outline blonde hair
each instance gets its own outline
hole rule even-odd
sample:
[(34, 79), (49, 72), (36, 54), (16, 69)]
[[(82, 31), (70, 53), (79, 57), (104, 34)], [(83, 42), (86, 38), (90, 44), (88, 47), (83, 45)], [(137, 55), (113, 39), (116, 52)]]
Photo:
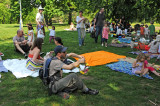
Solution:
[(142, 61), (140, 60), (144, 58), (145, 60), (145, 54), (144, 53), (140, 53), (137, 57), (136, 60), (137, 58), (136, 62), (140, 61)]

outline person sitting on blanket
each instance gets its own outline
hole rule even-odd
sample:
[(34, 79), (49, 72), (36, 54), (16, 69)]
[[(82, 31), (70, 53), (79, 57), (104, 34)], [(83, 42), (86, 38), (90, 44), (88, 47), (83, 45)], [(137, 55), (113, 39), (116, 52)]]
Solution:
[(29, 50), (28, 58), (26, 64), (27, 69), (31, 70), (32, 71), (38, 70), (39, 69), (43, 67), (44, 59), (40, 56), (40, 52), (42, 47), (43, 39), (42, 38), (38, 38), (34, 40), (33, 47), (32, 45), (30, 52)]
[(140, 76), (141, 76), (145, 75), (148, 71), (148, 69), (146, 68), (144, 68), (145, 55), (142, 53), (138, 55), (136, 59), (137, 59), (132, 65), (132, 73), (136, 74), (140, 74)]
[(27, 42), (29, 41), (25, 40), (24, 33), (23, 35), (23, 30), (19, 30), (21, 29), (17, 30), (17, 34), (14, 38), (13, 36), (13, 42), (17, 52), (21, 52), (25, 57), (26, 59), (27, 57), (27, 52), (28, 52), (30, 48)]
[(154, 64), (154, 62), (151, 66), (148, 64), (148, 60), (150, 60), (150, 55), (149, 54), (145, 54), (144, 69), (145, 68), (146, 68), (153, 73), (158, 76), (160, 76), (160, 73), (156, 72), (157, 71), (153, 68)]
[(84, 63), (85, 61), (84, 57), (80, 56), (82, 57), (77, 61), (68, 65), (63, 62), (63, 61), (66, 57), (67, 54), (66, 53), (67, 47), (61, 46), (57, 46), (54, 50), (55, 55), (55, 59), (52, 60), (50, 64), (49, 71), (49, 76), (52, 80), (49, 85), (49, 95), (56, 94), (60, 95), (61, 96), (65, 99), (69, 99), (69, 94), (67, 93), (74, 91), (78, 89), (82, 91), (85, 94), (97, 95), (100, 92), (97, 90), (93, 90), (88, 88), (82, 81), (75, 73), (72, 73), (63, 78), (62, 79), (63, 72), (62, 74), (62, 69), (66, 69), (70, 70), (80, 65), (80, 63)]
[(159, 47), (160, 43), (160, 35), (157, 35), (156, 40), (152, 41), (148, 46), (150, 47), (149, 52), (150, 53), (157, 54), (160, 46)]

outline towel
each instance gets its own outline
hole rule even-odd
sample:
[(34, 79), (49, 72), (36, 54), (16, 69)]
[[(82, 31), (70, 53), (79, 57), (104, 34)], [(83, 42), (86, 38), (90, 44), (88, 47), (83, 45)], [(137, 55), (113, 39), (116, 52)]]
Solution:
[[(113, 62), (117, 62), (119, 60), (117, 59), (123, 58), (127, 57), (126, 56), (114, 54), (114, 53), (103, 51), (95, 51), (97, 52), (92, 52), (83, 54), (81, 55), (85, 57), (85, 61), (88, 65), (89, 66), (93, 66), (102, 65)], [(78, 58), (76, 58), (74, 59), (78, 60)]]
[[(3, 64), (5, 67), (7, 69), (12, 72), (15, 77), (17, 78), (21, 78), (29, 76), (34, 77), (40, 76), (39, 75), (39, 70), (33, 71), (29, 70), (25, 67), (26, 65), (26, 59), (7, 59), (9, 60), (5, 60), (3, 63)], [(74, 72), (76, 72), (74, 73), (79, 72), (79, 70), (84, 69), (85, 66), (84, 65), (80, 65), (80, 68), (82, 69), (76, 68), (75, 68), (72, 70), (63, 70), (64, 73)]]
[[(131, 75), (136, 75), (134, 76), (141, 77), (137, 74), (132, 73), (132, 64), (126, 61), (120, 61), (112, 64), (110, 64), (106, 65), (106, 66), (115, 71), (121, 72), (124, 73)], [(149, 79), (154, 79), (152, 77), (147, 74), (142, 76)]]

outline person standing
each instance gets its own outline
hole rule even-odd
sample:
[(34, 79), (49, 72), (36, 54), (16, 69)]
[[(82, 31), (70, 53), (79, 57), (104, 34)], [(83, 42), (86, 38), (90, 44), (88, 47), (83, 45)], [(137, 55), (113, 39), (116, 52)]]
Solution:
[(100, 33), (101, 39), (101, 44), (102, 42), (102, 31), (104, 24), (105, 17), (104, 12), (104, 8), (101, 8), (99, 12), (97, 13), (95, 17), (94, 28), (96, 27), (96, 34), (95, 38), (95, 42), (96, 44), (98, 40), (98, 36)]
[(83, 16), (83, 11), (79, 11), (79, 17), (78, 15), (76, 19), (77, 25), (78, 36), (79, 42), (79, 46), (85, 45), (84, 44), (84, 39), (86, 35), (85, 30), (85, 18)]
[[(43, 12), (44, 8), (43, 8), (40, 6), (39, 5), (38, 11), (39, 11), (36, 16), (36, 20), (37, 26), (35, 27), (39, 28), (37, 27), (42, 25), (44, 26), (45, 23), (44, 18)], [(38, 30), (37, 28), (36, 37), (37, 35)], [(45, 29), (44, 31), (44, 36), (45, 34)]]
[(148, 29), (149, 29), (150, 34), (149, 38), (150, 36), (150, 42), (154, 40), (153, 39), (155, 36), (155, 26), (153, 24), (155, 23), (152, 21), (150, 22), (151, 24)]

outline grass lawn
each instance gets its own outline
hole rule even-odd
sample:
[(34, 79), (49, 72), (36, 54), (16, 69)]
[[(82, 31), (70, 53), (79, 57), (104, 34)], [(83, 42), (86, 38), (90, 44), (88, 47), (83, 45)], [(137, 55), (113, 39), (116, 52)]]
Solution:
[[(32, 105), (34, 106), (38, 105), (47, 106), (55, 105), (53, 106), (59, 105), (88, 106), (115, 106), (113, 105), (122, 106), (143, 106), (143, 105), (147, 106), (154, 105), (148, 100), (150, 100), (160, 105), (160, 78), (152, 74), (150, 74), (155, 80), (150, 80), (145, 78), (141, 78), (134, 76), (130, 76), (127, 74), (122, 73), (113, 71), (103, 65), (104, 66), (99, 66), (91, 67), (87, 75), (83, 75), (79, 74), (77, 75), (81, 76), (85, 84), (90, 88), (94, 88), (99, 90), (101, 92), (95, 96), (82, 94), (80, 91), (70, 94), (71, 98), (68, 100), (64, 100), (60, 97), (56, 95), (48, 96), (47, 89), (43, 85), (41, 81), (38, 77), (36, 78), (28, 77), (26, 78), (16, 79), (11, 72), (5, 73), (0, 73), (2, 76), (0, 86), (0, 106), (28, 105)], [(87, 33), (85, 41), (86, 46), (80, 47), (78, 45), (78, 33), (76, 32), (64, 31), (65, 27), (66, 28), (70, 26), (56, 24), (56, 35), (62, 38), (64, 45), (68, 47), (68, 52), (74, 52), (78, 54), (102, 50), (126, 56), (135, 58), (137, 55), (128, 54), (129, 51), (131, 51), (130, 48), (124, 48), (108, 47), (106, 48), (101, 46), (100, 43), (95, 44), (93, 39)], [(16, 32), (19, 27), (17, 24), (8, 24), (4, 25), (0, 25), (0, 51), (4, 53), (5, 55), (2, 60), (9, 59), (20, 58), (24, 58), (24, 56), (15, 52), (13, 44), (12, 39), (16, 34)], [(46, 52), (54, 49), (55, 45), (49, 43), (49, 31), (46, 29), (45, 43), (42, 48), (42, 51), (46, 53)], [(27, 28), (28, 27), (24, 26), (24, 31), (27, 32)], [(155, 62), (155, 59), (153, 59), (149, 62)], [(110, 38), (109, 42), (112, 40)], [(35, 29), (34, 32), (37, 30)], [(160, 63), (155, 63), (158, 64)], [(68, 74), (63, 74), (66, 75)], [(35, 24), (34, 27), (35, 28)]]

